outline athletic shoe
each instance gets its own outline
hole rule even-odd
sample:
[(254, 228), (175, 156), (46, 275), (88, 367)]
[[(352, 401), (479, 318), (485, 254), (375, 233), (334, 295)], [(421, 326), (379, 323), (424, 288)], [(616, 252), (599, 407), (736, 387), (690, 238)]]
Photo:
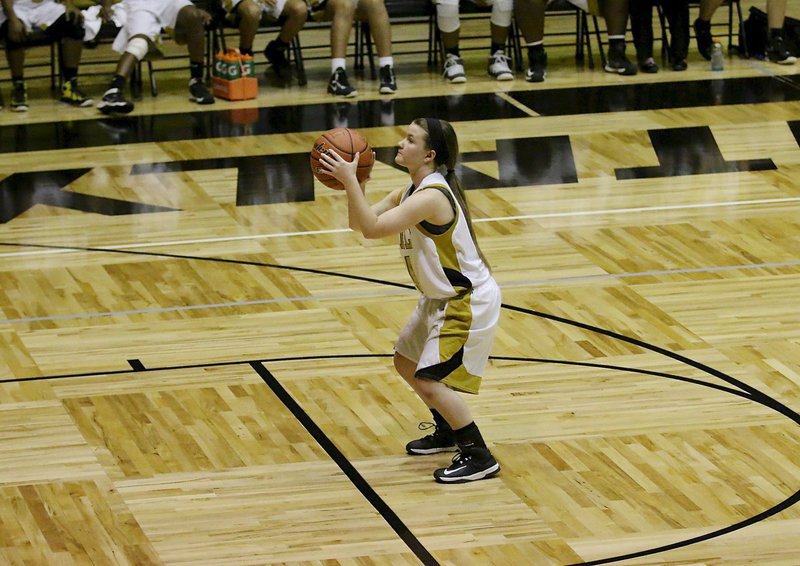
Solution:
[(607, 62), (604, 68), (605, 72), (628, 76), (637, 74), (637, 67), (626, 58), (625, 51), (625, 42), (621, 40), (617, 42), (612, 42), (609, 46)]
[(386, 65), (379, 70), (380, 85), (379, 88), (379, 94), (393, 94), (397, 91), (396, 77), (393, 69), (390, 65)]
[(357, 96), (357, 90), (352, 87), (349, 82), (344, 68), (338, 67), (332, 74), (327, 87), (327, 92), (332, 95), (347, 98), (349, 98)]
[(794, 64), (798, 59), (789, 52), (785, 45), (784, 38), (781, 36), (771, 37), (768, 42), (766, 50), (767, 57), (771, 61), (779, 64), (788, 65)]
[(713, 46), (713, 37), (711, 33), (711, 25), (710, 21), (704, 21), (698, 18), (694, 22), (693, 26), (695, 33), (699, 53), (707, 60), (710, 60)]
[(529, 67), (526, 71), (525, 80), (528, 82), (543, 82), (546, 76), (547, 60), (547, 52), (543, 49), (538, 49), (533, 51), (529, 57)]
[(455, 437), (451, 428), (438, 426), (434, 423), (428, 422), (423, 422), (419, 424), (419, 429), (423, 431), (435, 427), (434, 432), (422, 438), (409, 442), (406, 446), (407, 453), (411, 455), (426, 455), (444, 452), (452, 452), (457, 450)]
[(459, 453), (455, 455), (450, 465), (436, 470), (433, 475), (435, 480), (440, 483), (461, 483), (491, 478), (499, 472), (500, 467), (487, 448), (474, 446), (470, 447), (461, 447)]
[(688, 65), (685, 59), (674, 59), (672, 62), (672, 70), (675, 71), (685, 71), (688, 67)]
[(216, 100), (205, 84), (202, 79), (192, 78), (189, 83), (190, 101), (194, 102), (201, 105), (206, 105), (213, 104)]
[(443, 69), (443, 77), (449, 82), (454, 84), (466, 82), (466, 78), (463, 63), (463, 59), (451, 53), (446, 56)]
[(11, 100), (11, 110), (17, 112), (25, 112), (29, 110), (27, 98), (27, 89), (24, 82), (17, 82), (13, 84)]
[(649, 57), (639, 62), (639, 68), (642, 72), (646, 73), (650, 73), (650, 74), (658, 72), (659, 68), (655, 61), (653, 57)]
[(73, 78), (68, 81), (64, 82), (61, 87), (61, 92), (60, 101), (76, 107), (87, 107), (93, 105), (93, 100), (85, 95), (78, 87), (76, 78)]
[(264, 51), (264, 55), (272, 67), (277, 76), (282, 79), (287, 80), (291, 78), (291, 64), (286, 56), (287, 48), (275, 40), (268, 43)]
[(126, 100), (123, 95), (121, 89), (114, 87), (112, 87), (105, 92), (100, 103), (99, 101), (97, 108), (104, 114), (128, 114), (133, 110), (134, 104)]
[(488, 63), (488, 74), (492, 77), (499, 81), (506, 81), (513, 80), (514, 76), (509, 65), (510, 58), (501, 50), (497, 50), (493, 54), (489, 56)]

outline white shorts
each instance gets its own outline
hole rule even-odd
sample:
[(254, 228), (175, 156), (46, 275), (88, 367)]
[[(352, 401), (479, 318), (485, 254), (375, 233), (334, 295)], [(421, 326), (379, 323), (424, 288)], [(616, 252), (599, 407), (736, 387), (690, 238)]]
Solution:
[[(35, 2), (32, 0), (16, 0), (13, 4), (13, 8), (14, 12), (24, 25), (27, 32), (31, 32), (35, 29), (44, 30), (51, 26), (60, 17), (65, 13), (65, 6), (52, 0), (46, 0), (39, 2)], [(4, 12), (0, 8), (0, 25), (4, 24), (7, 18)]]
[(443, 383), (452, 389), (468, 393), (478, 393), (483, 373), (488, 360), (499, 318), (501, 299), (500, 290), (495, 281), (491, 279), (463, 297), (450, 299), (431, 299), (424, 296), (420, 299), (414, 312), (397, 340), (395, 352), (417, 363), (415, 375), (420, 378), (432, 379)]
[[(254, 1), (261, 6), (262, 10), (269, 18), (277, 20), (283, 12), (287, 0), (277, 0), (275, 6), (271, 6), (265, 2), (261, 2), (258, 0)], [(230, 14), (234, 12), (236, 8), (243, 0), (223, 0), (223, 5), (226, 11)]]
[(152, 42), (157, 43), (163, 28), (171, 32), (176, 26), (178, 15), (183, 8), (194, 5), (190, 0), (124, 0), (123, 5), (124, 9), (124, 25), (113, 42), (112, 49), (119, 53), (124, 53), (130, 39), (138, 35), (148, 37)]

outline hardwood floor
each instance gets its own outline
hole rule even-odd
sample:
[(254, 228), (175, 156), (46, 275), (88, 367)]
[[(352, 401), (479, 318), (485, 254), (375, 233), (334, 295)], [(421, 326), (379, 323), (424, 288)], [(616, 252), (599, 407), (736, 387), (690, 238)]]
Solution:
[[(724, 72), (712, 74), (692, 46), (688, 71), (620, 77), (575, 66), (570, 47), (552, 48), (546, 83), (494, 83), (485, 76), (484, 52), (469, 53), (465, 86), (446, 85), (418, 54), (397, 56), (399, 93), (379, 97), (376, 82), (354, 74), (361, 95), (353, 102), (334, 101), (324, 93), (328, 62), (309, 62), (309, 85), (281, 89), (265, 76), (257, 100), (198, 107), (186, 101), (184, 71), (158, 71), (159, 97), (144, 96), (130, 117), (107, 120), (94, 109), (68, 109), (47, 98), (45, 80), (31, 83), (31, 112), (0, 114), (0, 564), (706, 564), (797, 565), (800, 515), (800, 68), (729, 58)], [(417, 300), (392, 239), (367, 241), (347, 229), (345, 196), (313, 181), (307, 166), (311, 143), (321, 131), (342, 124), (362, 130), (379, 153), (368, 191), (374, 200), (407, 181), (393, 163), (393, 145), (412, 118), (429, 115), (450, 119), (458, 132), (476, 231), (502, 288), (504, 307), (498, 336), (480, 395), (467, 399), (503, 470), (496, 479), (456, 486), (435, 484), (430, 474), (452, 456), (409, 457), (403, 447), (430, 414), (392, 369), (392, 344)], [(87, 76), (86, 90), (99, 97), (106, 78)]]

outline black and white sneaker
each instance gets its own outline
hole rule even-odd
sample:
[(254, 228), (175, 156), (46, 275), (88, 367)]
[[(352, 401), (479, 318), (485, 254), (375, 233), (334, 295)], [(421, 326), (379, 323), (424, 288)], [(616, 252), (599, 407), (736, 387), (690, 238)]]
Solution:
[(467, 81), (463, 64), (463, 59), (452, 53), (448, 53), (444, 62), (442, 75), (444, 79), (453, 84), (459, 84)]
[(528, 82), (543, 82), (546, 76), (547, 60), (547, 52), (543, 49), (536, 49), (529, 55), (529, 67), (526, 71), (525, 80)]
[(796, 62), (797, 58), (790, 53), (785, 44), (783, 36), (778, 35), (769, 39), (766, 50), (767, 57), (772, 62), (784, 65), (791, 65)]
[(14, 82), (12, 88), (11, 102), (10, 105), (12, 111), (17, 112), (27, 112), (29, 109), (26, 84), (23, 82)]
[(420, 430), (428, 430), (435, 427), (434, 432), (422, 438), (409, 442), (406, 446), (407, 453), (413, 455), (425, 455), (434, 454), (442, 452), (453, 452), (457, 450), (457, 446), (453, 432), (449, 427), (442, 427), (430, 422), (423, 422), (418, 425)]
[(487, 71), (489, 75), (499, 81), (506, 81), (513, 80), (514, 77), (509, 64), (510, 58), (501, 50), (497, 50), (489, 56), (487, 68)]
[(357, 96), (357, 90), (352, 87), (348, 81), (345, 69), (339, 66), (332, 74), (328, 84), (327, 91), (330, 94), (341, 97), (348, 98)]
[(386, 65), (379, 70), (379, 77), (380, 81), (379, 92), (381, 94), (393, 94), (397, 91), (396, 77), (393, 69), (390, 65)]
[(189, 84), (190, 100), (198, 104), (203, 105), (213, 104), (216, 101), (213, 95), (202, 80), (203, 79), (192, 78)]
[(445, 468), (437, 469), (433, 475), (435, 480), (440, 483), (461, 483), (486, 479), (495, 476), (500, 470), (500, 466), (487, 448), (474, 446), (470, 447), (461, 447), (459, 452), (453, 459), (451, 464)]
[(104, 114), (129, 114), (134, 108), (134, 104), (125, 99), (120, 88), (113, 87), (108, 89), (104, 94), (101, 101), (97, 104), (97, 108)]
[(625, 45), (624, 41), (620, 40), (611, 42), (609, 46), (608, 53), (607, 62), (604, 68), (606, 72), (627, 76), (633, 75), (637, 75), (637, 66), (628, 60), (625, 54)]

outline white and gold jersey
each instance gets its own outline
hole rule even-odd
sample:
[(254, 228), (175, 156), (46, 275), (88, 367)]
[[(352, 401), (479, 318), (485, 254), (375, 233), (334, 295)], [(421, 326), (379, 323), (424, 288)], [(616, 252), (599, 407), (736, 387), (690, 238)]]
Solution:
[(400, 246), (402, 255), (415, 286), (427, 297), (437, 299), (451, 298), (468, 292), (491, 278), (489, 269), (479, 254), (466, 218), (445, 179), (440, 173), (433, 173), (425, 177), (418, 188), (411, 186), (402, 195), (401, 202), (418, 190), (442, 190), (450, 200), (455, 212), (455, 220), (442, 231), (424, 221), (400, 234)]

